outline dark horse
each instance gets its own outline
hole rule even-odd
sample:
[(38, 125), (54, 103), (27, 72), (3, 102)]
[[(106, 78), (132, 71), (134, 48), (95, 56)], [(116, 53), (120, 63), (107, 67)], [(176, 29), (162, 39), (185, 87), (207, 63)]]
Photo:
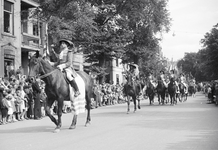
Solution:
[(196, 92), (196, 85), (194, 83), (190, 83), (189, 88), (188, 86), (188, 91), (190, 96), (194, 97)]
[(164, 105), (165, 103), (166, 89), (166, 88), (162, 80), (159, 80), (158, 83), (156, 90), (157, 89), (158, 100), (159, 104), (160, 104)]
[(176, 95), (177, 88), (175, 82), (174, 83), (173, 79), (171, 79), (169, 84), (168, 85), (168, 92), (170, 97), (171, 105), (177, 104)]
[(136, 100), (138, 100), (138, 109), (142, 108), (140, 106), (140, 99), (138, 98), (143, 87), (143, 86), (142, 82), (137, 80), (137, 81), (135, 80), (134, 82), (131, 75), (127, 75), (126, 78), (127, 82), (124, 86), (123, 92), (124, 94), (127, 98), (127, 104), (128, 108), (127, 109), (127, 113), (129, 113), (130, 109), (130, 100), (131, 96), (134, 104), (134, 113), (137, 109), (136, 105)]
[(179, 83), (179, 101), (182, 102), (186, 101), (187, 99), (186, 87), (185, 86), (183, 83)]
[[(41, 57), (37, 57), (37, 55), (31, 58), (29, 65), (30, 68), (29, 77), (34, 77), (38, 75), (42, 75), (40, 77), (46, 84), (45, 91), (47, 95), (47, 103), (46, 112), (49, 117), (51, 121), (55, 123), (56, 127), (54, 132), (59, 132), (62, 125), (62, 119), (61, 121), (62, 114), (63, 102), (66, 100), (71, 100), (73, 96), (71, 95), (70, 94), (70, 90), (72, 91), (69, 86), (67, 81), (66, 81), (65, 77), (61, 71), (52, 67), (49, 62), (50, 61), (45, 60)], [(87, 73), (80, 71), (79, 71), (77, 76), (75, 79), (78, 85), (78, 87), (81, 93), (78, 97), (74, 98), (72, 102), (74, 106), (74, 114), (72, 122), (69, 129), (73, 129), (76, 128), (77, 117), (78, 115), (81, 111), (81, 109), (87, 109), (87, 116), (85, 126), (91, 121), (90, 115), (91, 103), (92, 91), (93, 83), (92, 79)], [(51, 114), (50, 109), (55, 100), (57, 101), (58, 109), (57, 111), (58, 119), (57, 119)], [(78, 103), (82, 104), (83, 105), (78, 105)]]
[(146, 88), (146, 95), (148, 96), (150, 103), (150, 105), (153, 105), (154, 101), (155, 93), (155, 88), (153, 84), (152, 84), (149, 80)]

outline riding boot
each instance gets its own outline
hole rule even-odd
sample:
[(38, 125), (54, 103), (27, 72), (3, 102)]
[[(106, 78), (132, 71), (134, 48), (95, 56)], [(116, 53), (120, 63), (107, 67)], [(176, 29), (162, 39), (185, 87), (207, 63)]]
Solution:
[(78, 97), (76, 96), (80, 95), (80, 93), (77, 85), (75, 81), (76, 80), (72, 80), (71, 82), (70, 80), (70, 85), (74, 88), (75, 92), (74, 97)]

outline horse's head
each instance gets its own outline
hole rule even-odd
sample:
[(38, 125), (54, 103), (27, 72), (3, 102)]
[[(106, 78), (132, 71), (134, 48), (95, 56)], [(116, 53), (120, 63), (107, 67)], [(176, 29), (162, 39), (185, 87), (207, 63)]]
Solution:
[(41, 70), (41, 66), (40, 63), (42, 62), (39, 62), (43, 59), (40, 57), (39, 56), (37, 53), (31, 57), (29, 63), (29, 77), (32, 78), (40, 74)]

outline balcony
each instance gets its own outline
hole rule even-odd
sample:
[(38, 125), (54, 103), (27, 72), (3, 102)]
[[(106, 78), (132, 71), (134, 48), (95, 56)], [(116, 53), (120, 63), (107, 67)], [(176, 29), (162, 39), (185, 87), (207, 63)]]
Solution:
[(21, 47), (29, 51), (39, 51), (42, 46), (40, 43), (41, 39), (39, 36), (35, 36), (31, 34), (25, 33), (23, 31), (22, 36), (22, 42)]
[(30, 17), (35, 8), (39, 6), (35, 1), (29, 0), (21, 0), (21, 43), (22, 51), (38, 51), (40, 50), (42, 41), (40, 35), (41, 37), (40, 30), (40, 23), (35, 19)]

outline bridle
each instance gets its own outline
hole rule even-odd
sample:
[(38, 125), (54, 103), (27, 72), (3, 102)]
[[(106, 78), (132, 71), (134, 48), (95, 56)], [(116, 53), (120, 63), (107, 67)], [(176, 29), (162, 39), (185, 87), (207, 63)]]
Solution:
[[(37, 77), (41, 79), (42, 79), (47, 77), (54, 73), (56, 70), (59, 70), (57, 69), (55, 69), (48, 73), (45, 73), (45, 71), (42, 65), (41, 60), (40, 62), (38, 58), (37, 64), (38, 63), (41, 69), (42, 69), (43, 75)], [(40, 59), (41, 59), (41, 58), (40, 57)]]

